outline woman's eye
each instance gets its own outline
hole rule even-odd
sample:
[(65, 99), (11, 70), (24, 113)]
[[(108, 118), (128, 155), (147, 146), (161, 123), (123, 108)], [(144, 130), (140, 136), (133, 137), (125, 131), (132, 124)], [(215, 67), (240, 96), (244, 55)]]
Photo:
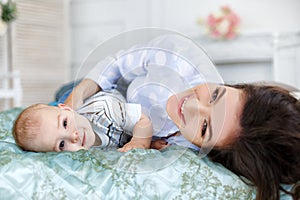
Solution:
[(63, 126), (66, 130), (67, 126), (67, 119), (64, 119), (63, 122)]
[(219, 89), (218, 88), (216, 89), (215, 90), (212, 95), (211, 98), (210, 103), (214, 102), (217, 98), (219, 93)]
[(59, 145), (59, 148), (62, 152), (64, 148), (64, 141), (61, 141)]
[(202, 128), (202, 136), (204, 136), (206, 132), (207, 128), (207, 124), (208, 125), (206, 120), (204, 120)]

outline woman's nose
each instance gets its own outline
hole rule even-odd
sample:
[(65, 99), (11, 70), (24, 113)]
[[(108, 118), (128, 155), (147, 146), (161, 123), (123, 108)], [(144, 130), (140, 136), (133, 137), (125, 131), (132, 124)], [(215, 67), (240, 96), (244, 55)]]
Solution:
[(194, 112), (195, 114), (200, 113), (202, 115), (206, 116), (209, 112), (209, 106), (205, 104), (202, 102), (201, 102), (196, 98), (192, 98), (191, 100), (190, 98), (190, 102), (187, 102), (185, 106), (189, 108), (190, 112)]
[(208, 105), (207, 104), (199, 103), (198, 108), (199, 110), (198, 111), (203, 115), (207, 116), (209, 112), (209, 110), (210, 110)]

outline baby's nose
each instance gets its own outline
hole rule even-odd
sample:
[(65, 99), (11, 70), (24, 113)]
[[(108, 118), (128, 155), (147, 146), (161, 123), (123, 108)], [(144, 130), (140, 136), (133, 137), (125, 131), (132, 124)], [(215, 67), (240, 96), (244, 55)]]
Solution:
[(73, 143), (77, 143), (78, 141), (78, 132), (76, 129), (72, 134), (71, 139), (72, 144)]

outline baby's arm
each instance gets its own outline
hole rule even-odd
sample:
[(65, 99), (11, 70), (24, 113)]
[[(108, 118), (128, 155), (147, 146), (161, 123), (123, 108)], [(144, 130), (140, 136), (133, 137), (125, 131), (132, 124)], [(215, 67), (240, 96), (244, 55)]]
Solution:
[(120, 147), (119, 151), (124, 152), (136, 148), (148, 149), (150, 146), (153, 133), (153, 129), (152, 124), (150, 120), (146, 115), (142, 114), (140, 119), (135, 125), (133, 129), (133, 135), (131, 140), (121, 148)]

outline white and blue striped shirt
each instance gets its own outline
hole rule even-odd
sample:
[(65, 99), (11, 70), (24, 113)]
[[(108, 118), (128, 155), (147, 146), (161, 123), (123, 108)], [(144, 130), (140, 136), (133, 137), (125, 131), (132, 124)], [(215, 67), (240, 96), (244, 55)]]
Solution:
[(127, 103), (126, 104), (125, 99), (117, 90), (113, 90), (106, 92), (100, 91), (86, 100), (82, 106), (77, 110), (78, 113), (84, 116), (89, 120), (94, 131), (97, 134), (101, 141), (100, 147), (121, 147), (127, 143), (131, 138), (134, 126), (140, 120), (141, 116), (141, 107), (139, 104)]

